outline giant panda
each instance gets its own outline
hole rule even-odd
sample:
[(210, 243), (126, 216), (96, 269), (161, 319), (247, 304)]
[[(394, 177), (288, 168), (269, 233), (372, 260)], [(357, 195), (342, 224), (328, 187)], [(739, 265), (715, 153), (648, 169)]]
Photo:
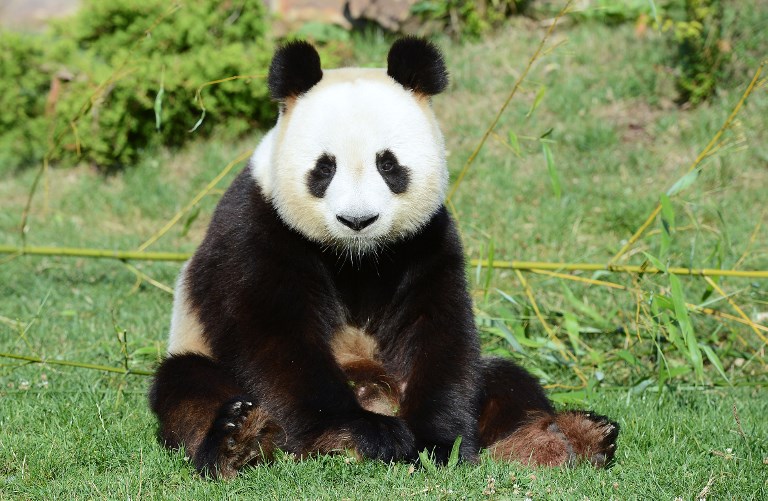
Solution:
[(343, 68), (323, 71), (317, 51), (308, 42), (290, 42), (277, 49), (270, 66), (267, 86), (280, 108), (277, 124), (262, 140), (249, 162), (220, 200), (202, 244), (181, 272), (175, 293), (167, 358), (159, 365), (150, 392), (150, 407), (159, 419), (159, 438), (168, 448), (183, 448), (201, 474), (231, 478), (244, 465), (268, 461), (277, 448), (300, 457), (338, 451), (386, 461), (414, 461), (425, 448), (440, 463), (446, 462), (456, 438), (461, 436), (460, 458), (473, 463), (483, 447), (496, 459), (551, 466), (586, 461), (601, 467), (614, 456), (618, 425), (607, 418), (587, 412), (556, 413), (535, 378), (507, 359), (481, 357), (465, 275), (465, 261), (455, 224), (443, 204), (448, 180), (444, 142), (430, 100), (447, 87), (448, 77), (442, 55), (434, 45), (420, 38), (403, 38), (390, 47), (386, 69)]

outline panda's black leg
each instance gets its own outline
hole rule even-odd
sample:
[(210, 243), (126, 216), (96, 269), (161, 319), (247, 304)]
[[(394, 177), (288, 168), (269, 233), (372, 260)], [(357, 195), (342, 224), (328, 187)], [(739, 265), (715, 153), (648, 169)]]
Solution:
[(279, 429), (253, 398), (245, 394), (230, 375), (210, 358), (195, 353), (168, 357), (158, 368), (149, 396), (151, 408), (160, 421), (159, 438), (169, 448), (184, 447), (187, 454), (201, 473), (224, 477), (233, 477), (242, 465), (268, 460), (274, 451), (276, 441), (280, 433)]
[(618, 433), (618, 425), (605, 417), (582, 411), (574, 411), (557, 414), (536, 379), (510, 360), (494, 358), (483, 359), (483, 375), (479, 424), (482, 447), (487, 447), (493, 458), (501, 460), (516, 460), (526, 464), (547, 466), (570, 465), (579, 460), (585, 460), (599, 467), (606, 466), (611, 460), (615, 451), (615, 443)]

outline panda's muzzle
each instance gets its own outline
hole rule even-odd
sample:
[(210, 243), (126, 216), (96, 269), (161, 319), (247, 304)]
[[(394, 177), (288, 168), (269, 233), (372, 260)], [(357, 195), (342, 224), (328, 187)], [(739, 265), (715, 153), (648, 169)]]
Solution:
[(360, 231), (374, 223), (379, 217), (379, 214), (374, 215), (354, 216), (349, 216), (337, 215), (336, 218), (337, 220), (346, 226), (355, 231)]

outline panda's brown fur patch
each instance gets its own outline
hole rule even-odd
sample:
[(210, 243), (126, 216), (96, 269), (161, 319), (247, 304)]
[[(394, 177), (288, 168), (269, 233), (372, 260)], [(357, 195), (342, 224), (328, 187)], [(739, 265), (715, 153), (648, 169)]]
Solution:
[(604, 417), (593, 413), (581, 411), (569, 411), (557, 415), (556, 422), (561, 431), (567, 438), (579, 460), (585, 460), (597, 467), (604, 467), (609, 464), (615, 453), (615, 443), (619, 429), (618, 425)]
[(492, 444), (487, 450), (494, 459), (505, 461), (514, 460), (530, 466), (558, 466), (571, 464), (575, 459), (574, 451), (565, 435), (559, 429), (554, 416), (547, 414), (534, 414), (529, 417), (528, 422), (522, 425), (508, 436)]
[(320, 435), (311, 446), (309, 451), (309, 455), (316, 454), (322, 454), (347, 453), (352, 455), (359, 460), (362, 457), (357, 450), (357, 445), (352, 437), (351, 433), (343, 431), (333, 430)]
[(401, 396), (401, 384), (388, 374), (384, 366), (377, 358), (378, 347), (375, 340), (360, 329), (345, 325), (334, 337), (331, 343), (331, 348), (334, 358), (346, 375), (349, 384), (352, 388), (358, 401), (363, 408), (374, 413), (393, 416), (398, 414)]

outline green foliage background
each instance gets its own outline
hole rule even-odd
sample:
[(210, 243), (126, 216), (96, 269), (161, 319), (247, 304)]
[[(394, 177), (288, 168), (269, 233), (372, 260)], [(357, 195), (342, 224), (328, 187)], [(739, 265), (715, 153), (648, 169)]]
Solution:
[[(265, 10), (262, 1), (228, 2), (201, 0), (185, 2), (182, 7), (162, 0), (86, 0), (75, 17), (56, 23), (51, 31), (41, 35), (0, 34), (0, 70), (4, 76), (0, 87), (0, 171), (37, 162), (49, 151), (50, 159), (70, 163), (81, 159), (105, 168), (128, 166), (135, 163), (141, 151), (152, 145), (178, 146), (192, 138), (190, 131), (202, 113), (195, 99), (195, 90), (208, 81), (236, 75), (246, 71), (261, 76), (267, 68), (272, 49), (267, 33)], [(227, 82), (205, 90), (205, 106), (209, 113), (199, 132), (208, 135), (217, 124), (224, 134), (234, 137), (254, 128), (266, 126), (275, 115), (262, 78), (254, 78), (245, 85), (241, 82)], [(50, 92), (52, 85), (61, 85), (58, 93)]]

